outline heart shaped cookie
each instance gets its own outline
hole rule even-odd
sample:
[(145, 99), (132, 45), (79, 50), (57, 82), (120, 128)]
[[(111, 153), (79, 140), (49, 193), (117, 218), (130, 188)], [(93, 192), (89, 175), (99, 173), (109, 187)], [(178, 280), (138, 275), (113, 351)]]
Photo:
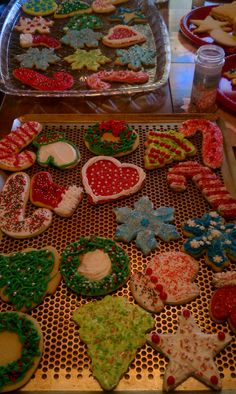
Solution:
[(31, 179), (30, 198), (31, 202), (35, 205), (41, 207), (45, 207), (52, 210), (60, 216), (67, 217), (71, 216), (77, 207), (82, 198), (83, 189), (74, 185), (67, 187), (61, 186), (53, 182), (53, 179), (50, 173), (45, 171), (36, 173)]
[(119, 199), (135, 193), (141, 188), (144, 182), (146, 175), (142, 168), (130, 163), (122, 163), (113, 157), (103, 156), (98, 156), (90, 159), (82, 168), (82, 179), (85, 191), (89, 196), (89, 201), (94, 204), (103, 203)]
[(130, 283), (131, 291), (137, 303), (145, 309), (151, 312), (159, 312), (163, 309), (165, 304), (174, 305), (188, 302), (195, 298), (199, 295), (199, 288), (193, 281), (198, 272), (198, 265), (197, 261), (186, 254), (181, 252), (167, 252), (154, 256), (144, 273), (140, 272), (136, 272), (132, 275)]
[(118, 48), (125, 47), (136, 44), (145, 42), (146, 38), (139, 32), (132, 27), (131, 26), (123, 25), (115, 25), (115, 26), (109, 29), (108, 34), (103, 37), (102, 41), (104, 45), (111, 47)]

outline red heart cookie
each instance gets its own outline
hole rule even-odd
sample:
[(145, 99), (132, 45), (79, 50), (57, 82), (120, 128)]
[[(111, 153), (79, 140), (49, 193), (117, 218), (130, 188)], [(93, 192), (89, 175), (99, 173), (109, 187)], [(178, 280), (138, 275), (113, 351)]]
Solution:
[(133, 27), (124, 25), (115, 25), (115, 26), (109, 29), (108, 34), (103, 37), (102, 41), (104, 45), (111, 47), (118, 48), (125, 47), (136, 44), (141, 43), (146, 41), (146, 39), (140, 32), (136, 31)]
[(71, 216), (77, 207), (82, 198), (83, 189), (74, 185), (67, 187), (61, 186), (53, 182), (53, 179), (50, 173), (45, 171), (42, 171), (37, 173), (31, 178), (30, 197), (31, 203), (37, 206), (44, 207), (52, 210), (60, 216), (67, 217)]
[(85, 190), (89, 196), (89, 201), (94, 204), (103, 203), (111, 201), (134, 194), (136, 192), (142, 187), (146, 176), (145, 172), (139, 167), (135, 165), (127, 163), (122, 163), (113, 157), (103, 156), (92, 157), (82, 168), (82, 179)]

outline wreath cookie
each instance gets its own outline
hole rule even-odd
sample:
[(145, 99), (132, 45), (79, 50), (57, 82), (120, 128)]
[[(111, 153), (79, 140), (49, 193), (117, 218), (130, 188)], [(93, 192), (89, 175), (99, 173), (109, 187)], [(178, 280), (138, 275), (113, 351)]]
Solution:
[(43, 337), (40, 327), (35, 319), (28, 315), (18, 312), (2, 312), (0, 315), (0, 338), (1, 336), (0, 347), (1, 360), (0, 369), (0, 392), (6, 392), (16, 390), (24, 385), (31, 377), (39, 364), (43, 349)]
[(8, 302), (12, 304), (15, 310), (23, 312), (29, 311), (42, 302), (46, 295), (54, 293), (61, 279), (61, 275), (59, 271), (60, 256), (59, 255), (55, 248), (48, 246), (39, 250), (29, 248), (20, 252), (16, 252), (8, 255), (0, 254), (0, 270), (1, 274), (0, 279), (0, 297), (4, 302)]
[(89, 126), (84, 135), (85, 144), (89, 150), (97, 155), (103, 155), (116, 157), (120, 157), (130, 153), (135, 150), (138, 146), (139, 142), (139, 137), (137, 133), (124, 121), (114, 120), (108, 120)]
[(125, 251), (114, 241), (110, 239), (94, 236), (89, 237), (81, 237), (78, 241), (71, 244), (63, 251), (61, 262), (61, 272), (67, 286), (78, 294), (81, 294), (87, 296), (98, 296), (107, 294), (116, 290), (126, 282), (130, 274), (129, 262), (129, 258)]

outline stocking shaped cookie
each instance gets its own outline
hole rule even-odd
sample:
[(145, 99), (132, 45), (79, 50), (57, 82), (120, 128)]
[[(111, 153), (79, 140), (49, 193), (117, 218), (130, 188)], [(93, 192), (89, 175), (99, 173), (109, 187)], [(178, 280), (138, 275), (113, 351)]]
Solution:
[(30, 183), (30, 179), (28, 175), (23, 172), (11, 174), (7, 180), (0, 196), (0, 227), (2, 231), (11, 237), (16, 238), (26, 238), (36, 236), (48, 228), (52, 220), (52, 214), (50, 210), (42, 208), (38, 209), (31, 215), (25, 218), (25, 210), (29, 195)]
[(83, 189), (74, 185), (67, 187), (59, 185), (53, 182), (53, 179), (50, 173), (45, 171), (36, 173), (31, 180), (30, 197), (31, 203), (37, 206), (48, 208), (52, 210), (60, 216), (67, 217), (71, 216), (77, 207), (82, 198)]
[(14, 131), (13, 131), (5, 137), (0, 140), (0, 168), (9, 171), (20, 171), (24, 169), (28, 168), (33, 165), (36, 159), (36, 156), (34, 152), (28, 150), (20, 151), (25, 147), (30, 144), (35, 137), (40, 133), (42, 129), (42, 125), (40, 123), (31, 121), (23, 124)]
[(60, 169), (65, 169), (72, 168), (77, 165), (80, 160), (80, 153), (78, 148), (72, 142), (65, 139), (64, 133), (60, 132), (49, 132), (42, 134), (34, 141), (34, 145), (38, 147), (37, 157), (37, 161), (41, 166), (46, 167), (51, 165)]
[(132, 275), (130, 283), (131, 291), (135, 299), (139, 305), (151, 312), (158, 312), (162, 310), (165, 304), (169, 304), (174, 305), (188, 302), (195, 298), (199, 295), (199, 289), (196, 284), (192, 283), (198, 272), (198, 265), (197, 261), (186, 254), (181, 252), (167, 252), (154, 256), (144, 273), (140, 272), (136, 272)]

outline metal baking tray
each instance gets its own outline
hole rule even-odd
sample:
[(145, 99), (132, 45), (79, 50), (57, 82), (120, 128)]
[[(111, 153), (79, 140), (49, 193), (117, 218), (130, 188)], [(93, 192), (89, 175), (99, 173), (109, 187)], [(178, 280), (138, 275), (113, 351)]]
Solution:
[[(102, 390), (98, 383), (93, 377), (90, 370), (90, 362), (85, 345), (79, 339), (78, 328), (72, 320), (72, 314), (80, 305), (94, 301), (96, 298), (79, 296), (68, 289), (63, 280), (54, 295), (46, 297), (43, 303), (29, 313), (40, 323), (44, 337), (44, 352), (39, 366), (34, 376), (22, 390), (25, 392), (46, 391), (50, 392), (89, 391), (97, 392)], [(117, 224), (112, 208), (127, 205), (131, 207), (143, 195), (148, 195), (156, 208), (162, 205), (171, 206), (175, 208), (175, 224), (182, 235), (181, 225), (189, 218), (202, 215), (211, 208), (192, 183), (184, 193), (173, 193), (167, 185), (166, 176), (169, 166), (146, 172), (146, 181), (143, 189), (128, 198), (98, 206), (92, 206), (85, 195), (74, 215), (69, 218), (62, 218), (54, 215), (52, 224), (49, 229), (35, 238), (14, 240), (4, 235), (0, 244), (0, 253), (9, 253), (31, 247), (37, 249), (51, 244), (61, 253), (66, 246), (80, 237), (95, 234), (99, 236), (113, 238)], [(29, 114), (18, 118), (13, 125), (30, 120), (36, 120), (42, 123), (45, 130), (64, 131), (67, 138), (75, 143), (80, 149), (81, 161), (76, 168), (65, 171), (50, 169), (55, 182), (67, 185), (74, 183), (81, 186), (81, 168), (93, 154), (84, 146), (83, 133), (88, 125), (103, 120), (109, 119), (111, 115), (48, 115), (44, 114), (36, 115)], [(162, 379), (168, 360), (146, 344), (138, 350), (135, 358), (117, 386), (116, 391), (136, 391), (162, 392)], [(182, 121), (188, 119), (189, 115), (159, 115), (135, 114), (129, 115), (113, 114), (112, 118), (127, 121), (140, 134), (140, 144), (137, 150), (131, 154), (120, 158), (120, 161), (133, 163), (143, 167), (144, 141), (146, 132), (151, 129), (160, 130), (178, 129)], [(209, 303), (213, 292), (212, 279), (213, 271), (204, 264), (204, 258), (199, 258), (200, 271), (195, 281), (200, 288), (200, 296), (187, 304), (202, 331), (212, 333), (221, 330), (231, 333), (227, 324), (217, 324), (211, 320), (209, 313)], [(234, 334), (230, 345), (214, 358), (220, 373), (223, 385), (223, 392), (232, 393), (236, 385), (236, 340)], [(143, 271), (154, 254), (172, 250), (180, 251), (185, 238), (183, 234), (179, 240), (166, 243), (160, 240), (160, 248), (152, 252), (146, 257), (136, 247), (134, 242), (127, 244), (119, 243), (130, 257), (131, 271), (138, 270)], [(164, 333), (177, 331), (178, 315), (184, 306), (179, 306), (165, 306), (162, 312), (152, 316), (155, 320), (155, 330)], [(218, 121), (225, 137), (225, 157), (222, 170), (218, 171), (231, 187), (231, 193), (235, 194), (236, 185), (233, 180), (236, 163), (223, 121)], [(193, 378), (190, 378), (178, 388), (186, 393), (209, 391), (206, 387)], [(134, 303), (128, 282), (113, 294), (127, 297), (130, 303)], [(193, 139), (198, 152), (195, 159), (201, 163), (201, 134), (196, 134)], [(31, 176), (43, 168), (36, 164), (26, 172)], [(12, 306), (0, 301), (0, 311), (12, 311)], [(35, 209), (29, 202), (26, 214), (31, 212)], [(228, 269), (235, 269), (232, 262)], [(195, 113), (194, 117), (204, 117)]]
[[(132, 85), (117, 83), (112, 83), (112, 87), (103, 91), (89, 89), (86, 84), (85, 79), (91, 72), (82, 70), (80, 71), (72, 71), (71, 67), (65, 61), (61, 61), (49, 67), (47, 71), (41, 73), (45, 75), (51, 76), (54, 72), (63, 70), (71, 73), (74, 77), (75, 82), (73, 88), (63, 91), (40, 91), (33, 89), (23, 84), (12, 76), (12, 71), (20, 65), (14, 57), (18, 54), (24, 53), (26, 49), (21, 48), (19, 44), (19, 37), (20, 33), (14, 30), (15, 25), (21, 16), (31, 17), (23, 13), (21, 7), (26, 0), (11, 0), (1, 16), (0, 23), (0, 88), (4, 93), (21, 96), (52, 97), (66, 97), (108, 95), (125, 94), (129, 94), (145, 91), (152, 91), (157, 89), (164, 85), (168, 79), (170, 68), (170, 44), (168, 30), (155, 4), (154, 0), (131, 0), (127, 3), (123, 4), (125, 8), (141, 7), (147, 19), (147, 23), (134, 25), (135, 29), (139, 30), (145, 29), (147, 40), (143, 45), (148, 46), (156, 51), (156, 66), (153, 68), (144, 68), (149, 75), (149, 81), (144, 84), (136, 84)], [(49, 15), (48, 18), (54, 20), (54, 24), (51, 29), (51, 34), (55, 37), (59, 39), (64, 35), (63, 26), (68, 22), (69, 18), (55, 19)], [(107, 47), (100, 43), (99, 46), (105, 56), (112, 58), (112, 62), (98, 69), (110, 70), (111, 69), (124, 70), (124, 67), (114, 66), (115, 50)], [(109, 14), (100, 14), (104, 24), (101, 32), (105, 34), (114, 24), (108, 20)], [(74, 50), (68, 46), (62, 45), (62, 47), (54, 52), (62, 58), (74, 52)], [(89, 5), (93, 0), (88, 0)]]

